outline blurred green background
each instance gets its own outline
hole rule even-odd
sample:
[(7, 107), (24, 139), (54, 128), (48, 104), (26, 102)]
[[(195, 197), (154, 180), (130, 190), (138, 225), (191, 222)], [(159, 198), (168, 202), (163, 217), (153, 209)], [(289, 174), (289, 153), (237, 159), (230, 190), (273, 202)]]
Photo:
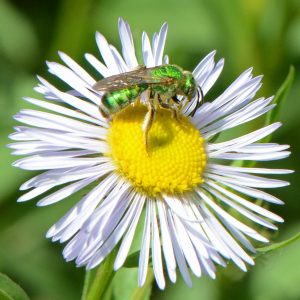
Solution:
[[(94, 38), (95, 30), (102, 32), (113, 45), (120, 46), (117, 29), (117, 20), (120, 15), (130, 23), (134, 35), (137, 52), (140, 56), (141, 34), (144, 29), (151, 35), (158, 30), (164, 21), (168, 21), (169, 29), (166, 50), (172, 62), (190, 70), (211, 50), (216, 49), (218, 58), (225, 57), (225, 68), (214, 89), (207, 98), (212, 99), (249, 66), (253, 66), (255, 75), (264, 74), (264, 84), (258, 95), (270, 96), (275, 93), (286, 76), (291, 63), (296, 67), (296, 78), (283, 108), (280, 119), (284, 124), (273, 138), (277, 142), (290, 144), (293, 154), (289, 159), (266, 164), (270, 166), (295, 169), (295, 173), (286, 177), (291, 182), (291, 186), (273, 192), (286, 202), (286, 206), (272, 207), (274, 211), (283, 216), (286, 222), (280, 225), (280, 231), (269, 236), (274, 241), (284, 240), (300, 230), (300, 174), (299, 170), (300, 160), (300, 76), (297, 72), (300, 64), (300, 0), (191, 0), (187, 1), (171, 0), (61, 0), (42, 1), (32, 0), (0, 0), (0, 183), (0, 272), (5, 273), (24, 288), (32, 300), (59, 300), (80, 299), (84, 273), (84, 269), (77, 269), (74, 264), (64, 262), (61, 253), (63, 245), (53, 244), (44, 237), (46, 231), (81, 195), (49, 207), (37, 208), (34, 201), (17, 205), (16, 200), (20, 194), (18, 190), (20, 184), (34, 175), (30, 172), (19, 170), (10, 166), (14, 159), (5, 145), (9, 143), (7, 136), (16, 124), (12, 117), (19, 109), (30, 106), (22, 100), (23, 96), (40, 97), (31, 89), (38, 83), (34, 75), (39, 74), (56, 83), (52, 76), (46, 72), (45, 60), (58, 60), (57, 50), (62, 50), (89, 69), (83, 58), (84, 53), (89, 52), (98, 55)], [(151, 299), (202, 299), (215, 300), (226, 299), (263, 300), (300, 299), (300, 240), (287, 247), (257, 259), (256, 265), (246, 275), (233, 266), (219, 272), (215, 281), (206, 278), (194, 279), (194, 287), (190, 290), (180, 278), (176, 286), (168, 282), (166, 292), (161, 292), (154, 286)], [(136, 270), (130, 270), (131, 277), (121, 271), (116, 275), (115, 284), (122, 282), (113, 291), (115, 300), (131, 299), (132, 289), (136, 284)], [(249, 131), (263, 123), (261, 119), (246, 126)]]

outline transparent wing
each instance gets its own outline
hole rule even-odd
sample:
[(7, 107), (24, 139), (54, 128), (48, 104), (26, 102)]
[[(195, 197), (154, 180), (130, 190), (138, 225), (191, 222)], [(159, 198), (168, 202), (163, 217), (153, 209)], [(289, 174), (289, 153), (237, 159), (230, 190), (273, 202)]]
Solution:
[(151, 76), (151, 70), (158, 68), (161, 66), (151, 68), (147, 68), (144, 66), (139, 66), (139, 69), (132, 71), (119, 74), (104, 78), (96, 83), (92, 88), (98, 91), (114, 91), (135, 86), (141, 84), (147, 84), (152, 85), (157, 84), (170, 85), (174, 83), (174, 78), (166, 77), (162, 78), (158, 78)]

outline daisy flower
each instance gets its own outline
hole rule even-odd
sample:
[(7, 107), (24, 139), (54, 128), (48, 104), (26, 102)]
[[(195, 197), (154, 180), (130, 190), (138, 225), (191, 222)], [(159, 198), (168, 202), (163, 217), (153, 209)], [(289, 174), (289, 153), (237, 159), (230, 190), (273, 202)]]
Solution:
[[(20, 190), (29, 190), (19, 198), (19, 203), (39, 197), (38, 205), (43, 207), (63, 200), (84, 188), (90, 189), (77, 204), (49, 229), (46, 236), (54, 241), (67, 242), (63, 254), (66, 261), (75, 260), (76, 264), (91, 269), (101, 264), (114, 248), (118, 249), (114, 264), (115, 271), (122, 267), (128, 255), (139, 222), (143, 223), (143, 233), (140, 247), (138, 281), (139, 286), (144, 285), (150, 258), (152, 262), (154, 275), (159, 288), (164, 289), (166, 275), (175, 283), (178, 269), (186, 283), (191, 286), (191, 272), (199, 277), (203, 274), (216, 278), (216, 265), (226, 266), (227, 261), (232, 261), (243, 271), (254, 262), (250, 254), (255, 252), (253, 241), (268, 242), (267, 238), (258, 233), (256, 224), (276, 231), (275, 222), (283, 222), (282, 218), (256, 203), (257, 198), (263, 203), (283, 204), (281, 200), (261, 189), (275, 188), (289, 185), (286, 181), (264, 177), (271, 174), (287, 174), (290, 170), (235, 166), (234, 161), (267, 161), (285, 158), (290, 154), (287, 145), (259, 142), (280, 127), (281, 123), (275, 123), (226, 141), (215, 142), (215, 137), (226, 130), (248, 122), (265, 114), (274, 107), (272, 97), (255, 99), (255, 95), (261, 86), (262, 76), (253, 77), (251, 69), (245, 70), (216, 100), (202, 103), (192, 118), (191, 113), (197, 103), (196, 98), (189, 102), (182, 97), (183, 108), (177, 121), (168, 110), (158, 108), (154, 123), (149, 133), (149, 147), (152, 155), (146, 153), (142, 128), (147, 108), (142, 103), (147, 93), (141, 95), (141, 104), (124, 108), (109, 121), (99, 113), (99, 105), (102, 94), (92, 88), (99, 79), (136, 69), (138, 65), (131, 31), (128, 23), (119, 18), (118, 28), (122, 45), (122, 54), (98, 32), (95, 39), (103, 61), (90, 54), (84, 56), (98, 74), (94, 78), (67, 55), (60, 51), (59, 55), (64, 64), (48, 62), (49, 71), (60, 79), (68, 86), (64, 92), (40, 77), (36, 90), (44, 96), (44, 100), (25, 98), (28, 102), (44, 110), (23, 109), (14, 118), (25, 125), (15, 127), (15, 133), (11, 134), (13, 154), (27, 156), (16, 161), (14, 166), (27, 170), (39, 170), (44, 171), (21, 185)], [(168, 56), (163, 56), (168, 24), (163, 24), (159, 32), (154, 34), (151, 43), (145, 31), (142, 36), (143, 63), (147, 68), (169, 63)], [(222, 71), (224, 59), (214, 62), (215, 50), (206, 56), (194, 69), (193, 75), (205, 98)]]

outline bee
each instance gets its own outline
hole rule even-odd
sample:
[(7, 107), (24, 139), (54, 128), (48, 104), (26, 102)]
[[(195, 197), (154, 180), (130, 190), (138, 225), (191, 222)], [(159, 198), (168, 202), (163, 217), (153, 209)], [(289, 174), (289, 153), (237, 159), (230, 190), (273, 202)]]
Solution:
[(186, 97), (190, 101), (197, 96), (197, 100), (196, 105), (190, 115), (193, 116), (198, 108), (203, 98), (203, 93), (201, 89), (197, 84), (191, 72), (185, 71), (177, 65), (168, 64), (149, 68), (141, 65), (135, 70), (108, 77), (96, 82), (92, 88), (97, 91), (105, 92), (100, 101), (99, 110), (102, 116), (106, 118), (110, 118), (117, 113), (130, 104), (134, 104), (142, 93), (147, 90), (149, 91), (149, 96), (145, 104), (147, 105), (148, 111), (145, 116), (142, 128), (144, 135), (146, 150), (148, 153), (148, 134), (154, 119), (156, 110), (158, 106), (162, 108), (171, 110), (173, 115), (177, 120), (177, 112), (182, 106), (182, 100), (178, 100), (178, 95)]

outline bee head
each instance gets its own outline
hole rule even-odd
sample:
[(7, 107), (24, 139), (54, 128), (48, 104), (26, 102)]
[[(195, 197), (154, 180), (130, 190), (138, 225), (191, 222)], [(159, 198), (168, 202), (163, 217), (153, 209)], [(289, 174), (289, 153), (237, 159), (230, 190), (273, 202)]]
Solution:
[(196, 83), (194, 78), (191, 72), (187, 71), (184, 71), (183, 74), (182, 90), (183, 94), (187, 97), (189, 101), (196, 96), (197, 89), (196, 88)]

